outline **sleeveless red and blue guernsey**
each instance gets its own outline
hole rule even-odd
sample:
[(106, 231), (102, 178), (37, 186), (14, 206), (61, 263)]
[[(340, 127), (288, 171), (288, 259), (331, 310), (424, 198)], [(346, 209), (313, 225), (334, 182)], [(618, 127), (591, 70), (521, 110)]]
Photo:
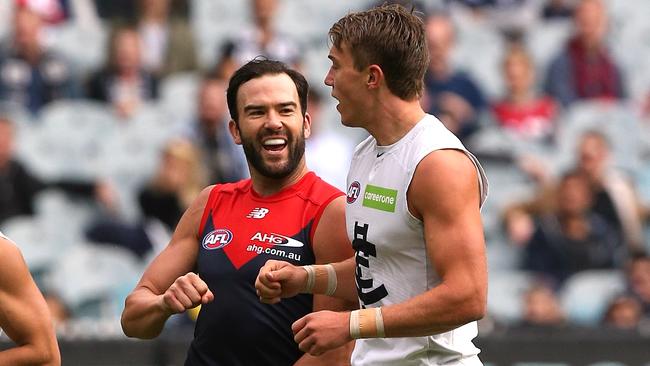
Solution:
[(290, 325), (296, 320), (312, 311), (312, 295), (302, 294), (292, 298), (283, 299), (280, 303), (272, 305), (260, 303), (254, 287), (254, 283), (260, 269), (268, 259), (283, 260), (299, 266), (315, 263), (312, 247), (313, 235), (323, 211), (332, 200), (343, 194), (311, 172), (295, 184), (271, 196), (261, 197), (253, 190), (250, 179), (230, 184), (216, 185), (211, 192), (203, 214), (199, 231), (200, 245), (196, 270), (214, 294), (214, 301), (203, 306), (197, 320), (194, 337), (187, 355), (186, 366), (208, 365), (213, 366), (293, 365), (302, 354), (294, 340)]

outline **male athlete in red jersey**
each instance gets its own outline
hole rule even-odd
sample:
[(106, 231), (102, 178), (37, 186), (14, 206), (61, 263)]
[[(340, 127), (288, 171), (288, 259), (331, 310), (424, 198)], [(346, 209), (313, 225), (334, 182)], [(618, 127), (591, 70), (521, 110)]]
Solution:
[(141, 338), (154, 338), (160, 333), (168, 317), (203, 304), (185, 365), (343, 365), (349, 363), (350, 347), (342, 347), (320, 357), (303, 355), (294, 341), (291, 326), (294, 321), (317, 309), (343, 310), (357, 305), (319, 295), (315, 296), (304, 294), (275, 305), (260, 304), (254, 285), (256, 275), (267, 260), (276, 259), (299, 265), (336, 262), (352, 256), (352, 249), (345, 232), (344, 201), (342, 193), (319, 178), (306, 167), (304, 156), (305, 139), (310, 135), (311, 117), (306, 112), (308, 85), (303, 76), (280, 62), (267, 60), (253, 60), (235, 72), (229, 83), (227, 98), (232, 119), (229, 126), (235, 142), (244, 146), (252, 179), (235, 183), (211, 186), (205, 189), (183, 215), (167, 248), (153, 261), (126, 302), (121, 324), (126, 335)]

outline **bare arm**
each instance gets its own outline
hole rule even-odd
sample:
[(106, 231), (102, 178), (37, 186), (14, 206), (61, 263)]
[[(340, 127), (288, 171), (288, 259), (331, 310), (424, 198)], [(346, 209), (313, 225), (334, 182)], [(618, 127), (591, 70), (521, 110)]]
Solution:
[(463, 153), (455, 150), (442, 150), (430, 154), (418, 165), (408, 192), (409, 209), (416, 217), (421, 218), (424, 224), (424, 234), (429, 258), (437, 270), (440, 282), (436, 287), (403, 303), (382, 308), (386, 337), (424, 336), (448, 331), (484, 316), (487, 292), (487, 273), (483, 232), (479, 209), (479, 194), (477, 174), (475, 167)]
[(0, 237), (0, 326), (18, 346), (0, 352), (0, 365), (61, 365), (58, 345), (49, 311), (44, 299), (33, 280), (18, 248), (6, 239)]
[[(338, 262), (352, 257), (354, 253), (351, 244), (348, 239), (345, 224), (345, 204), (344, 197), (339, 197), (331, 202), (324, 211), (314, 234), (313, 247), (317, 264), (324, 264)], [(339, 273), (337, 292), (344, 293), (354, 291), (351, 301), (322, 295), (314, 295), (313, 311), (327, 310), (340, 311), (358, 309), (358, 302), (354, 282), (353, 272), (345, 279)], [(343, 346), (329, 351), (318, 357), (306, 354), (294, 365), (298, 366), (317, 365), (349, 365), (351, 353), (354, 343), (350, 342)]]
[(123, 330), (127, 336), (148, 339), (158, 336), (161, 332), (166, 321), (171, 315), (213, 300), (213, 296), (205, 284), (197, 275), (189, 272), (194, 268), (198, 252), (198, 241), (197, 232), (203, 211), (208, 199), (211, 187), (205, 188), (182, 216), (169, 244), (154, 260), (147, 269), (131, 294), (127, 297), (121, 321)]

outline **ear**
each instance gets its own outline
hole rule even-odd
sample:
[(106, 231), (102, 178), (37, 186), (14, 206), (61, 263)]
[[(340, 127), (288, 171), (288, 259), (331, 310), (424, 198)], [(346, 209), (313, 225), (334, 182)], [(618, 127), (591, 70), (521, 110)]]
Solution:
[(367, 84), (368, 88), (373, 89), (378, 88), (383, 82), (384, 77), (382, 69), (376, 64), (371, 64), (373, 65), (368, 66), (368, 77)]
[(305, 139), (309, 138), (311, 134), (311, 115), (308, 113), (306, 113), (304, 118), (303, 121), (303, 127), (304, 135)]
[(228, 126), (231, 134), (235, 143), (239, 145), (243, 144), (242, 143), (240, 132), (235, 121), (231, 119)]

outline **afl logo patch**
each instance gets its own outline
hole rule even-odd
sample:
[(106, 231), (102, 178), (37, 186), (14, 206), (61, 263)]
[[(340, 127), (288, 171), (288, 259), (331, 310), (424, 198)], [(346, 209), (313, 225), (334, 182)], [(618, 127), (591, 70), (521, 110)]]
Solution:
[(355, 182), (351, 183), (348, 189), (347, 194), (347, 203), (350, 204), (354, 203), (358, 197), (360, 193), (360, 183), (357, 181), (353, 181)]
[(219, 249), (224, 247), (230, 243), (233, 239), (233, 235), (231, 231), (227, 229), (216, 229), (207, 234), (202, 241), (202, 245), (204, 249), (209, 250)]

